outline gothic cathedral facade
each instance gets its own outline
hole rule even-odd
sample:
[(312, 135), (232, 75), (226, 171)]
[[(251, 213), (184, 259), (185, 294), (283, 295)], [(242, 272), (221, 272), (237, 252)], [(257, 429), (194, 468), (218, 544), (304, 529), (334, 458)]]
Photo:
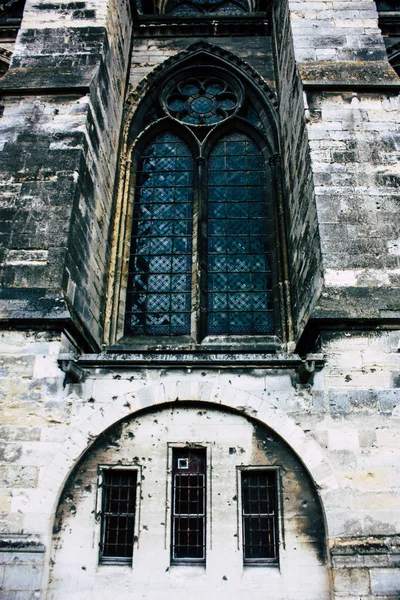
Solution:
[(130, 598), (149, 600), (394, 600), (400, 598), (400, 11), (398, 0), (10, 0), (0, 3), (0, 595), (3, 600), (123, 600)]

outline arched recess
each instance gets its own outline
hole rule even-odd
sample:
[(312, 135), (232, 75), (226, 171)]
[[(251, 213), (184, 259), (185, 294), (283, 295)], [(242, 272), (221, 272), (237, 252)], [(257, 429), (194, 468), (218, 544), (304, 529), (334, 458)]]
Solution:
[(54, 459), (44, 473), (41, 482), (42, 488), (56, 493), (53, 510), (55, 510), (62, 489), (75, 465), (91, 447), (94, 441), (111, 427), (130, 416), (142, 411), (174, 402), (196, 402), (200, 408), (209, 404), (228, 409), (253, 418), (271, 429), (290, 446), (310, 475), (322, 497), (337, 489), (338, 485), (334, 471), (318, 443), (303, 431), (285, 412), (281, 411), (273, 401), (262, 399), (258, 396), (233, 387), (201, 381), (187, 381), (177, 379), (140, 388), (139, 390), (116, 396), (107, 404), (102, 404), (99, 408), (94, 407), (91, 416), (79, 423), (54, 457)]
[[(333, 479), (318, 447), (295, 424), (258, 398), (232, 388), (172, 382), (164, 386), (157, 386), (118, 398), (107, 411), (93, 416), (80, 430), (96, 438), (64, 482), (54, 527), (53, 568), (47, 598), (65, 598), (81, 594), (86, 599), (96, 590), (97, 597), (106, 597), (112, 586), (114, 598), (124, 598), (133, 588), (138, 596), (145, 591), (159, 598), (170, 598), (174, 591), (183, 593), (191, 583), (182, 579), (183, 573), (176, 579), (170, 573), (169, 541), (171, 535), (168, 460), (169, 447), (204, 447), (212, 470), (207, 477), (207, 569), (201, 577), (201, 592), (218, 589), (223, 575), (229, 582), (219, 591), (222, 598), (232, 597), (232, 591), (245, 593), (250, 586), (255, 600), (263, 599), (267, 585), (270, 598), (329, 600), (329, 588), (326, 564), (326, 538), (322, 503), (309, 471), (319, 475), (325, 471), (321, 486), (332, 486)], [(98, 564), (99, 526), (97, 522), (101, 489), (97, 489), (98, 465), (140, 469), (140, 501), (138, 505), (133, 567), (112, 567)], [(278, 469), (279, 561), (260, 570), (243, 570), (242, 535), (240, 520), (240, 470), (249, 466), (258, 469)], [(118, 414), (131, 401), (129, 413), (95, 437), (100, 421), (109, 418), (112, 410)], [(289, 444), (265, 423), (269, 415), (281, 431), (291, 432)], [(308, 470), (293, 449), (293, 445), (303, 452), (308, 464)], [(64, 460), (68, 450), (69, 440), (64, 447)], [(189, 398), (197, 393), (196, 401)]]
[[(128, 98), (121, 152), (119, 180), (115, 211), (115, 224), (111, 249), (108, 294), (106, 308), (106, 343), (114, 343), (124, 337), (125, 304), (129, 266), (129, 252), (131, 235), (137, 154), (154, 132), (168, 129), (183, 139), (193, 148), (200, 145), (200, 150), (194, 150), (196, 169), (200, 170), (213, 136), (220, 135), (223, 130), (234, 129), (251, 131), (254, 139), (259, 136), (269, 180), (274, 189), (274, 244), (276, 275), (274, 281), (274, 290), (276, 321), (276, 330), (273, 340), (280, 347), (293, 339), (291, 313), (290, 289), (285, 229), (286, 225), (279, 148), (279, 134), (275, 94), (257, 73), (247, 64), (230, 53), (209, 44), (202, 42), (173, 57), (155, 69)], [(211, 73), (222, 77), (236, 97), (245, 97), (239, 112), (233, 110), (225, 115), (208, 135), (207, 127), (199, 126), (171, 111), (166, 104), (166, 89), (176, 94), (176, 87), (185, 73), (189, 75), (194, 71), (201, 80), (203, 73)], [(205, 337), (200, 325), (197, 329), (193, 327), (191, 340), (199, 341)], [(201, 297), (192, 305), (192, 324), (196, 319), (196, 311), (201, 312)]]

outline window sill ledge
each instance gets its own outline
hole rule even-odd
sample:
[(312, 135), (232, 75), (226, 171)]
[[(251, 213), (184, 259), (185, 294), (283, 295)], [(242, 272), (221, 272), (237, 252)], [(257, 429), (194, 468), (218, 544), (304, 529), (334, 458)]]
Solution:
[(281, 340), (276, 336), (261, 336), (258, 339), (253, 336), (208, 336), (203, 339), (201, 343), (196, 343), (193, 338), (186, 336), (173, 338), (169, 337), (156, 337), (152, 338), (146, 337), (126, 337), (122, 338), (116, 343), (112, 345), (104, 347), (104, 351), (109, 354), (116, 353), (182, 354), (221, 353), (268, 353), (275, 354), (284, 351), (284, 346)]
[(265, 369), (290, 368), (295, 369), (307, 363), (313, 362), (316, 369), (321, 369), (324, 365), (325, 359), (323, 354), (308, 354), (306, 361), (296, 354), (280, 353), (269, 353), (259, 349), (233, 349), (202, 348), (194, 350), (169, 350), (161, 349), (157, 350), (125, 351), (121, 350), (96, 354), (83, 354), (76, 361), (77, 365), (83, 367), (105, 367), (109, 366), (134, 367), (160, 367), (165, 366), (174, 367), (207, 367), (211, 368), (230, 367), (236, 368), (240, 366), (252, 368), (258, 367)]

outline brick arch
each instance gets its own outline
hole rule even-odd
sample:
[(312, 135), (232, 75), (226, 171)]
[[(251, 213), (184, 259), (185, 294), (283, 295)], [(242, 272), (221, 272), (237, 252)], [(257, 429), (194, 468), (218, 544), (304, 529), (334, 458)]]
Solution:
[(61, 492), (73, 468), (100, 435), (120, 421), (141, 411), (174, 402), (187, 402), (212, 405), (229, 409), (256, 420), (270, 428), (282, 438), (300, 459), (309, 473), (322, 498), (339, 487), (335, 475), (320, 446), (286, 415), (271, 402), (248, 392), (232, 387), (200, 381), (175, 380), (154, 385), (145, 386), (138, 390), (117, 396), (106, 405), (102, 404), (91, 416), (83, 421), (71, 434), (56, 454), (51, 464), (47, 467), (41, 482), (42, 490), (54, 491), (54, 512), (55, 512)]

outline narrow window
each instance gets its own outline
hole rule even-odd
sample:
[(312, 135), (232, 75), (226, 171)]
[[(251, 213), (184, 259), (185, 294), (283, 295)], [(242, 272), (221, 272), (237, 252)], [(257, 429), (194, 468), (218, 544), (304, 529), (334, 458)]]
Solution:
[(206, 488), (205, 484), (206, 454), (205, 449), (174, 449), (173, 453), (172, 526), (172, 543), (171, 554), (173, 563), (205, 563), (205, 514)]
[(128, 563), (132, 562), (134, 536), (135, 508), (136, 504), (137, 470), (108, 469), (103, 471), (103, 492), (102, 515), (101, 550), (100, 559), (102, 563), (112, 563), (119, 562)]
[(172, 336), (190, 334), (192, 250), (193, 188), (193, 161), (187, 145), (178, 137), (170, 133), (165, 133), (157, 137), (146, 147), (139, 160), (138, 165), (131, 245), (130, 272), (128, 281), (126, 326), (127, 334)]
[(274, 331), (273, 314), (272, 277), (270, 264), (269, 237), (270, 225), (267, 212), (265, 170), (265, 162), (261, 151), (253, 141), (241, 133), (236, 133), (223, 138), (211, 152), (209, 164), (208, 191), (208, 334), (217, 335), (269, 334)]
[(243, 534), (243, 549), (244, 563), (278, 562), (278, 558), (276, 497), (277, 495), (275, 471), (245, 470), (242, 474), (242, 512)]

